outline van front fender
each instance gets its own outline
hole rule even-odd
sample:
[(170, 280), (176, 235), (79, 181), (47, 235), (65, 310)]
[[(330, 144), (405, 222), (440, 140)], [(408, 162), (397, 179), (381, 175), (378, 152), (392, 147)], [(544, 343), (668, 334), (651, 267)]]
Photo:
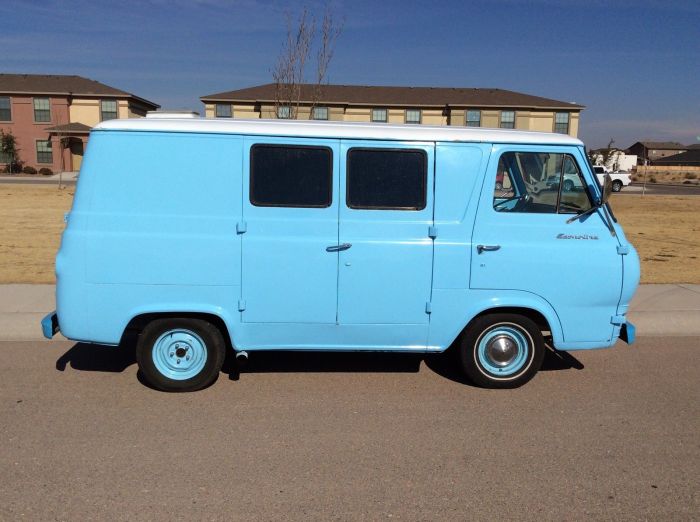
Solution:
[(530, 313), (534, 312), (542, 316), (547, 323), (555, 346), (563, 343), (563, 332), (561, 322), (556, 312), (549, 302), (540, 296), (530, 292), (515, 290), (485, 290), (435, 289), (433, 293), (429, 343), (429, 351), (443, 351), (447, 349), (474, 318), (481, 314), (493, 311), (518, 309)]

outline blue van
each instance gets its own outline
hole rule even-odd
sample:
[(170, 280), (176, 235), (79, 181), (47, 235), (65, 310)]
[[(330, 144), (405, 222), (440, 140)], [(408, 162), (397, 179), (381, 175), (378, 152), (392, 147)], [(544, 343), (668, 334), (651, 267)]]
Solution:
[(142, 119), (105, 121), (93, 129), (56, 262), (58, 308), (41, 323), (48, 338), (60, 330), (69, 340), (118, 346), (126, 332), (138, 332), (137, 361), (144, 377), (154, 387), (169, 391), (192, 391), (210, 385), (218, 376), (228, 347), (239, 353), (260, 350), (442, 352), (454, 345), (457, 365), (478, 385), (497, 388), (516, 387), (530, 380), (541, 366), (547, 343), (556, 351), (611, 347), (619, 337), (632, 343), (635, 329), (626, 319), (627, 307), (639, 283), (639, 259), (609, 208), (610, 179), (602, 189), (591, 171), (582, 142), (567, 135), (492, 129), (318, 122), (218, 120), (161, 115)]

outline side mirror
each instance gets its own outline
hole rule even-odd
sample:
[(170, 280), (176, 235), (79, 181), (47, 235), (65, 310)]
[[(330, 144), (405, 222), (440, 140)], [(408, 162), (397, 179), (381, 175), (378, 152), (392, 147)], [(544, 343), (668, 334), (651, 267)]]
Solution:
[(609, 174), (605, 173), (602, 190), (601, 206), (608, 202), (610, 196), (612, 192), (612, 180)]

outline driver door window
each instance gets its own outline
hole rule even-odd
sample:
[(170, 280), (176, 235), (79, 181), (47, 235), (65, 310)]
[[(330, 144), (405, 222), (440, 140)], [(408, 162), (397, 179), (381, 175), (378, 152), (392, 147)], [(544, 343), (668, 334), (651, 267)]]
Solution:
[(585, 211), (591, 207), (589, 196), (577, 165), (573, 157), (567, 154), (524, 152), (506, 152), (500, 157), (496, 175), (493, 208), (498, 212), (545, 213), (573, 213)]

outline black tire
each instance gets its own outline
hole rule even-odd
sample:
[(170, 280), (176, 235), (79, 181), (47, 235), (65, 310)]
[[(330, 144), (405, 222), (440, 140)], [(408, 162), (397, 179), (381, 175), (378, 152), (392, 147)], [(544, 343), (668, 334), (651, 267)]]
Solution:
[[(459, 341), (459, 359), (464, 373), (476, 385), (487, 388), (516, 388), (530, 381), (541, 367), (545, 352), (544, 342), (540, 329), (531, 319), (520, 315), (507, 313), (494, 313), (479, 317), (470, 324)], [(512, 356), (511, 362), (503, 366), (504, 360), (496, 361), (498, 357)], [(505, 347), (503, 351), (498, 350), (499, 345)], [(491, 353), (495, 355), (494, 359), (489, 358)]]
[[(144, 328), (139, 337), (136, 348), (136, 359), (145, 381), (156, 389), (169, 392), (186, 392), (198, 390), (208, 386), (217, 379), (225, 358), (225, 341), (219, 329), (207, 321), (199, 319), (174, 317), (153, 320)], [(178, 367), (175, 362), (189, 364), (190, 358), (185, 359), (190, 353), (198, 356), (199, 363), (190, 365), (188, 369)], [(173, 368), (171, 375), (166, 373), (168, 368), (164, 364), (171, 364)], [(159, 356), (173, 358), (164, 363)], [(184, 372), (179, 375), (175, 372)]]
[(565, 192), (571, 192), (574, 188), (574, 183), (570, 180), (565, 180), (564, 183), (563, 188)]
[(615, 192), (620, 192), (622, 189), (623, 185), (621, 181), (617, 180), (616, 180), (612, 182), (612, 191)]

